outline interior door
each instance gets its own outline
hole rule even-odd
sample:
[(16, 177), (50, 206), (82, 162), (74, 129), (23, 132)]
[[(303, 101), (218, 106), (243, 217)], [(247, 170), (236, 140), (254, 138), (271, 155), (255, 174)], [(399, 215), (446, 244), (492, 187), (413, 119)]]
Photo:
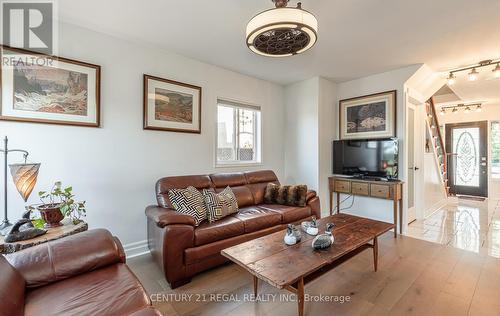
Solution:
[(446, 145), (447, 153), (451, 153), (448, 163), (448, 180), (451, 194), (487, 197), (488, 193), (488, 164), (487, 137), (487, 121), (481, 121), (479, 122), (473, 122), (450, 124), (446, 124), (445, 128), (446, 132)]
[(409, 104), (407, 114), (407, 130), (408, 150), (407, 154), (408, 160), (408, 166), (407, 187), (408, 191), (407, 198), (407, 218), (408, 224), (416, 219), (416, 198), (416, 173), (419, 169), (416, 165), (416, 152), (415, 148), (416, 144), (416, 138), (418, 133), (415, 132), (417, 125), (415, 120), (417, 116), (415, 106)]

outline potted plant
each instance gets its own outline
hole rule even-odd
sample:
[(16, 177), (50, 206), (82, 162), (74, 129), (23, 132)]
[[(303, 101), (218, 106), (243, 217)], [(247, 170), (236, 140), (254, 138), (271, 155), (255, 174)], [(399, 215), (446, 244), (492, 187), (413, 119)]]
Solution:
[(81, 202), (75, 202), (71, 186), (63, 188), (62, 183), (58, 180), (54, 185), (50, 192), (45, 191), (41, 191), (38, 193), (39, 197), (43, 204), (39, 205), (36, 207), (45, 223), (45, 227), (50, 228), (60, 226), (62, 221), (65, 217), (69, 217), (75, 225), (79, 223), (82, 217), (85, 217), (86, 213), (85, 205), (85, 201)]

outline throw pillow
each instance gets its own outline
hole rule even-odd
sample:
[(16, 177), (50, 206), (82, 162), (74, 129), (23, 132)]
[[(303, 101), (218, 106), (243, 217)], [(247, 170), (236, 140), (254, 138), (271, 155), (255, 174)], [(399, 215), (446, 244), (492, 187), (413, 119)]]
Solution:
[(238, 212), (238, 207), (237, 200), (233, 192), (229, 186), (219, 193), (217, 193), (207, 190), (203, 190), (203, 194), (205, 201), (207, 209), (207, 213), (209, 222), (214, 222), (228, 215)]
[(297, 185), (293, 186), (289, 185), (280, 186), (273, 183), (269, 183), (266, 187), (264, 198), (264, 202), (270, 204), (274, 203), (279, 204), (293, 206), (298, 206), (302, 207), (306, 205), (307, 187), (306, 185)]
[(168, 195), (171, 203), (175, 211), (184, 214), (189, 215), (193, 217), (195, 221), (195, 225), (197, 226), (203, 221), (207, 219), (207, 210), (204, 201), (203, 195), (194, 187), (191, 186), (185, 189), (172, 189), (168, 191)]

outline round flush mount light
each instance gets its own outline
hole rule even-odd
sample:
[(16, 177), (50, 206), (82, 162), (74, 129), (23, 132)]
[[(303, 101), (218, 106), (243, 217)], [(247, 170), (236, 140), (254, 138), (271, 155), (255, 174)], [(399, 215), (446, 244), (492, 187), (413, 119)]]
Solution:
[(313, 47), (317, 40), (318, 23), (316, 17), (309, 12), (302, 9), (300, 1), (295, 9), (287, 6), (289, 0), (271, 0), (275, 3), (275, 8), (264, 11), (258, 14), (251, 19), (247, 25), (246, 34), (246, 43), (250, 50), (260, 55), (271, 57), (286, 57), (302, 53)]

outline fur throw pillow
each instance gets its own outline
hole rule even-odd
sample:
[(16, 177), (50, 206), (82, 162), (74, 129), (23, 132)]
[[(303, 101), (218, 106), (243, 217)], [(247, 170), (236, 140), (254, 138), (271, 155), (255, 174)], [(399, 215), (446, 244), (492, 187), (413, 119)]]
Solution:
[(237, 200), (233, 192), (228, 185), (224, 190), (219, 193), (217, 193), (204, 189), (203, 192), (204, 199), (206, 204), (208, 219), (210, 223), (214, 222), (228, 215), (239, 212), (238, 207)]
[(307, 185), (294, 185), (296, 186), (286, 185), (282, 186), (272, 183), (268, 183), (266, 187), (264, 198), (264, 202), (268, 204), (278, 204), (292, 206), (298, 206), (303, 207), (306, 205)]

